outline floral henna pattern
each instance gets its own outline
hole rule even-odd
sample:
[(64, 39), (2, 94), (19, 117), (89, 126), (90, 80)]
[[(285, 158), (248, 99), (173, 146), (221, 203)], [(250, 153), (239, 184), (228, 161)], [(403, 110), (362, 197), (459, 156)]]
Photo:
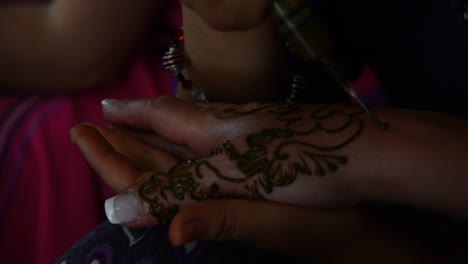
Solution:
[[(199, 201), (211, 198), (220, 190), (216, 182), (207, 187), (203, 183), (207, 172), (214, 175), (220, 180), (236, 184), (243, 184), (249, 199), (260, 200), (267, 200), (262, 193), (269, 194), (276, 188), (292, 185), (299, 175), (322, 177), (335, 172), (348, 162), (348, 157), (337, 152), (355, 140), (362, 132), (365, 124), (360, 116), (365, 112), (351, 105), (323, 105), (307, 111), (300, 105), (292, 103), (283, 104), (264, 104), (253, 107), (247, 104), (224, 110), (225, 118), (232, 118), (259, 113), (266, 113), (274, 116), (278, 123), (277, 127), (264, 129), (258, 133), (252, 134), (245, 137), (246, 149), (242, 151), (228, 140), (221, 147), (212, 152), (209, 156), (223, 155), (233, 162), (241, 174), (236, 178), (223, 174), (222, 170), (209, 162), (206, 158), (189, 161), (185, 164), (175, 166), (166, 173), (159, 173), (154, 175), (140, 187), (139, 193), (143, 200), (149, 204), (151, 214), (161, 223), (165, 223), (171, 220), (178, 210), (177, 205), (169, 205), (169, 195), (178, 200), (183, 200), (187, 196), (193, 200)], [(318, 140), (313, 141), (311, 135), (317, 135)], [(320, 140), (325, 137), (330, 140)]]
[[(196, 175), (200, 171), (200, 167), (204, 165), (203, 162), (195, 161), (190, 161), (182, 165), (176, 165), (167, 172), (163, 173), (157, 173), (151, 176), (150, 179), (141, 185), (138, 192), (143, 201), (148, 202), (150, 213), (162, 224), (169, 222), (175, 215), (178, 211), (178, 205), (169, 205), (169, 194), (177, 200), (183, 200), (187, 195), (191, 200), (201, 201), (209, 198), (218, 191), (218, 185), (215, 183), (207, 188), (195, 179), (198, 178), (202, 179), (202, 175), (200, 174), (195, 178), (189, 169), (195, 166)], [(218, 171), (215, 167), (209, 164), (215, 171)]]

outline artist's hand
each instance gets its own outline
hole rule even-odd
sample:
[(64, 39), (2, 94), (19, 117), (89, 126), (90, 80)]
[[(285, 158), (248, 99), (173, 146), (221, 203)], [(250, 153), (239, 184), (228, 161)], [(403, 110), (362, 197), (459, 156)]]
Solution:
[[(104, 114), (113, 125), (129, 126), (153, 131), (175, 146), (186, 146), (186, 152), (192, 152), (199, 158), (190, 163), (182, 163), (172, 168), (175, 163), (183, 159), (167, 153), (174, 151), (159, 146), (148, 151), (141, 146), (141, 154), (131, 160), (135, 163), (150, 159), (156, 160), (157, 167), (131, 166), (128, 155), (121, 155), (123, 147), (116, 146), (116, 142), (131, 141), (123, 139), (113, 140), (105, 128), (92, 131), (93, 127), (85, 126), (81, 129), (75, 129), (72, 134), (91, 164), (112, 187), (114, 179), (128, 179), (118, 189), (130, 186), (132, 179), (138, 178), (142, 180), (118, 197), (144, 198), (144, 212), (138, 212), (134, 219), (119, 220), (114, 216), (115, 223), (122, 223), (142, 217), (138, 224), (145, 225), (167, 221), (177, 210), (177, 206), (183, 207), (196, 201), (212, 198), (238, 197), (273, 201), (318, 208), (356, 204), (361, 198), (353, 186), (354, 182), (343, 172), (348, 165), (349, 152), (345, 149), (359, 137), (364, 125), (360, 117), (360, 110), (350, 106), (301, 106), (289, 104), (250, 104), (242, 106), (223, 104), (210, 104), (198, 105), (187, 103), (173, 97), (164, 97), (154, 100), (120, 101), (107, 101), (104, 105)], [(151, 210), (156, 219), (147, 214)], [(113, 209), (109, 201), (108, 211)]]

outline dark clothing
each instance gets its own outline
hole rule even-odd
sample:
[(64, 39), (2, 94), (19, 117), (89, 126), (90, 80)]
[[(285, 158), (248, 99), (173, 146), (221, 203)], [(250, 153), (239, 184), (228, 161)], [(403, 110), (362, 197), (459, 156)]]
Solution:
[(318, 9), (336, 37), (339, 45), (352, 52), (354, 57), (369, 65), (377, 74), (382, 83), (390, 105), (397, 107), (440, 111), (463, 116), (468, 116), (468, 111), (465, 105), (468, 95), (468, 0), (396, 0), (390, 1), (356, 0), (352, 1), (340, 0), (331, 0), (325, 1), (309, 0)]

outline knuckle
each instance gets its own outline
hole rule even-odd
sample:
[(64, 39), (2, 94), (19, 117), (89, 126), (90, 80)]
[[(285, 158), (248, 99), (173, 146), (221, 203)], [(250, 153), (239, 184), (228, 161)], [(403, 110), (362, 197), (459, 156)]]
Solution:
[(225, 130), (226, 125), (220, 117), (219, 113), (211, 111), (209, 111), (204, 114), (202, 119), (200, 123), (201, 124), (200, 128), (202, 129), (202, 135), (206, 136), (207, 142), (211, 142), (208, 148), (215, 148), (221, 144), (226, 140), (226, 136), (227, 134)]
[[(105, 170), (105, 167), (111, 166), (113, 165), (115, 161), (114, 159), (117, 152), (113, 149), (111, 148), (110, 148), (103, 150), (104, 151), (100, 154), (100, 158), (97, 159), (94, 166), (95, 170), (99, 170), (102, 173), (98, 175), (102, 175), (103, 172), (102, 171)], [(98, 163), (99, 165), (99, 166), (97, 165)]]
[[(220, 241), (227, 240), (231, 240), (235, 239), (239, 237), (238, 222), (238, 217), (236, 212), (238, 211), (234, 210), (228, 210), (229, 206), (223, 206), (224, 209), (222, 210), (220, 222), (220, 227), (217, 235), (216, 236), (216, 240)], [(229, 202), (224, 202), (227, 203)]]
[(150, 108), (157, 109), (163, 107), (174, 100), (174, 97), (169, 95), (162, 95), (164, 96), (160, 96), (154, 99), (147, 100), (147, 102)]
[(215, 114), (217, 113), (213, 111), (208, 109), (202, 109), (202, 117), (203, 115), (202, 123), (206, 125), (212, 125), (218, 123), (220, 119), (218, 114)]

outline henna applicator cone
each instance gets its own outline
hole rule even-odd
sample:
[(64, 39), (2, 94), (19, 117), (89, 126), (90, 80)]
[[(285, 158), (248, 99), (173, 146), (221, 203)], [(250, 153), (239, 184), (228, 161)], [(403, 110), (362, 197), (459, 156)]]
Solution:
[(279, 29), (295, 53), (307, 64), (320, 62), (327, 68), (329, 73), (341, 88), (363, 108), (371, 119), (382, 129), (386, 129), (388, 125), (380, 120), (370, 111), (366, 105), (357, 94), (350, 76), (350, 71), (348, 63), (337, 55), (334, 45), (334, 40), (316, 12), (303, 0), (274, 0), (273, 5), (274, 13), (278, 21)]

